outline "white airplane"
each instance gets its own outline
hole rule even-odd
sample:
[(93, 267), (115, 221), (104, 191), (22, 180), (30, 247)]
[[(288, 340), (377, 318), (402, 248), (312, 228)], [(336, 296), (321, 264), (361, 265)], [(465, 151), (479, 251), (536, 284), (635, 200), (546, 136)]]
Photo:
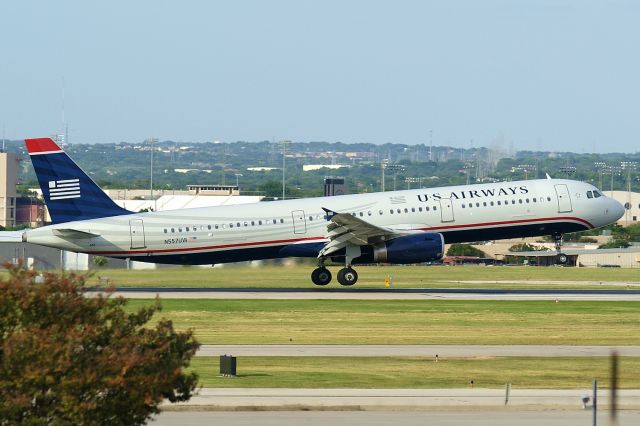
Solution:
[(48, 137), (25, 141), (53, 222), (50, 226), (23, 231), (18, 238), (23, 241), (70, 251), (147, 262), (174, 264), (210, 264), (289, 257), (315, 257), (319, 264), (310, 276), (315, 285), (327, 285), (333, 277), (325, 265), (329, 260), (345, 264), (337, 275), (338, 283), (347, 286), (354, 285), (359, 277), (351, 265), (373, 263), (407, 264), (433, 261), (442, 258), (445, 243), (466, 242), (533, 236), (551, 235), (555, 238), (558, 263), (564, 263), (568, 260), (561, 250), (562, 234), (605, 226), (618, 220), (625, 211), (620, 203), (603, 195), (596, 187), (584, 182), (559, 179), (532, 180), (265, 202), (251, 204), (140, 213), (128, 211), (118, 206)]

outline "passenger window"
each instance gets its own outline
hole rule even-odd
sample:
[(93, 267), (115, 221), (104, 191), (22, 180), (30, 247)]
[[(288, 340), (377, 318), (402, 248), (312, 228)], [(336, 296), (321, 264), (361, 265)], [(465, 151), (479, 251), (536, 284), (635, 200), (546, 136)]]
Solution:
[(178, 228), (178, 232), (182, 232), (182, 228)]
[(427, 205), (425, 208), (425, 211), (429, 211), (430, 209)]
[(171, 228), (171, 233), (175, 233), (175, 228)]
[(465, 204), (464, 203), (460, 206), (463, 208), (465, 208)]
[(216, 230), (220, 228), (219, 227), (218, 224), (215, 224), (214, 226)]
[(498, 200), (497, 203), (498, 207), (499, 206), (501, 205), (501, 201)]
[(233, 226), (233, 223), (229, 223), (229, 228), (233, 228), (234, 224)]
[(276, 219), (273, 219), (273, 224), (277, 224), (277, 223)]
[(207, 225), (208, 230), (211, 230), (212, 226), (211, 228), (211, 225)]
[(281, 218), (280, 221), (280, 223), (284, 223), (284, 219)]
[(359, 216), (362, 217), (364, 216), (364, 212), (360, 211), (362, 212), (359, 212)]
[(494, 206), (494, 202), (492, 200), (490, 203), (491, 206)]
[(406, 213), (410, 212), (409, 211), (408, 208), (405, 208), (404, 211)]
[(392, 209), (390, 209), (390, 214), (394, 214), (394, 210)]
[(379, 210), (379, 215), (382, 215), (383, 213), (383, 211), (381, 210)]
[(523, 204), (523, 200), (521, 199), (518, 200), (519, 204)]
[(372, 216), (372, 212), (370, 211), (367, 212), (368, 216)]
[(423, 208), (421, 207), (419, 207), (419, 212), (422, 212)]
[(472, 208), (473, 206), (473, 204), (471, 203), (469, 203), (469, 208)]
[(551, 197), (547, 197), (547, 201), (551, 202), (549, 201), (551, 201)]
[(163, 230), (165, 234), (168, 232), (166, 228)]
[(483, 206), (486, 207), (487, 205), (487, 203), (485, 202), (483, 202)]
[(399, 208), (397, 210), (398, 215), (399, 214), (403, 211)]
[(433, 206), (433, 211), (436, 211), (437, 210), (436, 206)]
[(532, 199), (533, 203), (536, 203), (537, 201), (537, 200), (535, 197)]
[(415, 209), (415, 208), (412, 207), (411, 210), (413, 212), (417, 211)]
[(258, 223), (260, 225), (262, 225), (262, 220), (259, 220)]
[(531, 200), (527, 198), (525, 201), (527, 203), (531, 202), (529, 201)]

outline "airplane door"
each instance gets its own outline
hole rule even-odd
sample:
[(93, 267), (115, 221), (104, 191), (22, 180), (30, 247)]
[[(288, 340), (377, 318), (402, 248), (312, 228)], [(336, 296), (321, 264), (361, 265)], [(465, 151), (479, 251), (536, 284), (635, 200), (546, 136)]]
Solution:
[(132, 249), (146, 248), (143, 220), (141, 219), (134, 219), (129, 221), (130, 223), (131, 250)]
[(440, 199), (441, 222), (454, 222), (453, 205), (451, 199)]
[(557, 196), (558, 202), (558, 213), (572, 212), (572, 205), (570, 197), (569, 191), (566, 184), (558, 184), (554, 185)]
[(305, 214), (303, 210), (296, 210), (292, 212), (293, 223), (294, 233), (297, 234), (306, 234), (306, 223)]

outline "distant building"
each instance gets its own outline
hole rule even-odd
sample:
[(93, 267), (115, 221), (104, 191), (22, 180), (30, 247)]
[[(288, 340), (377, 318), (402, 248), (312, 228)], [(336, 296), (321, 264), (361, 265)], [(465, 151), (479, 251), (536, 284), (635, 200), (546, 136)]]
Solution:
[(336, 169), (347, 168), (351, 167), (350, 165), (332, 164), (310, 164), (306, 165), (303, 165), (303, 171), (314, 171), (324, 169)]
[(624, 191), (602, 191), (604, 194), (613, 198), (625, 206), (625, 213), (617, 223), (624, 226), (640, 222), (640, 193)]
[(324, 196), (344, 195), (347, 193), (345, 183), (345, 178), (338, 178), (328, 177), (324, 179)]
[(240, 195), (238, 186), (232, 185), (188, 185), (187, 188), (189, 194), (192, 195), (215, 196), (221, 196), (232, 195), (236, 196)]
[(11, 227), (16, 225), (16, 203), (17, 195), (16, 186), (18, 182), (19, 166), (19, 159), (18, 155), (11, 153), (6, 153), (2, 152), (0, 155), (0, 226), (7, 227)]
[(257, 166), (255, 167), (248, 167), (247, 169), (248, 171), (263, 172), (273, 171), (277, 170), (281, 170), (281, 168), (275, 167), (267, 167)]

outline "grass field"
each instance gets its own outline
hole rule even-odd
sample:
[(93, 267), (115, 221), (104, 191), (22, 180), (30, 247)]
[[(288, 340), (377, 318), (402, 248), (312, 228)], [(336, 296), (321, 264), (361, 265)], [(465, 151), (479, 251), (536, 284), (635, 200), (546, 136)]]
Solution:
[[(606, 288), (614, 285), (621, 286), (640, 287), (640, 269), (596, 268), (515, 267), (460, 266), (456, 267), (434, 266), (396, 265), (392, 266), (360, 266), (356, 268), (359, 274), (358, 288), (383, 288), (386, 275), (393, 277), (393, 287), (458, 287), (559, 288)], [(264, 266), (260, 267), (238, 266), (229, 266), (222, 268), (203, 268), (185, 267), (150, 270), (98, 270), (89, 281), (90, 286), (98, 284), (99, 277), (108, 277), (109, 281), (117, 286), (154, 287), (161, 286), (184, 287), (287, 287), (316, 288), (310, 281), (310, 272), (314, 267), (313, 263), (293, 266)], [(334, 275), (334, 282), (328, 286), (332, 288), (340, 287), (335, 281), (336, 267), (330, 267)]]
[[(404, 300), (280, 300), (162, 299), (163, 311), (155, 316), (172, 319), (178, 329), (193, 328), (201, 343), (222, 344), (497, 344), (635, 345), (640, 345), (640, 302), (546, 301), (485, 301), (439, 300), (412, 301)], [(148, 300), (129, 300), (128, 307), (132, 309), (152, 302)]]
[[(475, 387), (495, 388), (510, 383), (516, 388), (578, 388), (589, 389), (593, 378), (598, 379), (601, 388), (607, 388), (609, 380), (609, 359), (605, 357), (587, 358), (543, 358), (527, 357), (458, 359), (442, 360), (436, 364), (433, 359), (405, 357), (398, 358), (336, 357), (238, 357), (238, 377), (219, 377), (219, 359), (214, 357), (198, 357), (193, 360), (192, 366), (199, 375), (203, 387), (239, 387), (350, 388), (458, 388), (469, 387), (472, 379)], [(620, 388), (640, 388), (640, 357), (621, 357), (619, 366)]]

